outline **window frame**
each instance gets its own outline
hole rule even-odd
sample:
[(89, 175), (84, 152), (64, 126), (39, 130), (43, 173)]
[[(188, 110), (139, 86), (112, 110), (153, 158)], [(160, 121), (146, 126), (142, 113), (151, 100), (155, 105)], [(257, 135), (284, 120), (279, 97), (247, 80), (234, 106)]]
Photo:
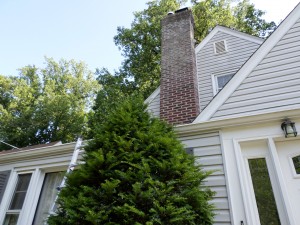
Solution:
[[(213, 96), (215, 96), (218, 92), (222, 90), (226, 84), (230, 81), (235, 74), (236, 72), (236, 70), (229, 70), (219, 73), (215, 73), (211, 74), (212, 86), (213, 92)], [(228, 75), (232, 75), (231, 77), (224, 86), (220, 89), (219, 90), (218, 81), (218, 77), (226, 76)]]
[(289, 160), (289, 165), (291, 169), (292, 175), (294, 179), (300, 179), (300, 174), (297, 174), (294, 164), (293, 159), (294, 157), (299, 156), (299, 153), (293, 153), (295, 154), (291, 154), (287, 157), (289, 158), (288, 162)]
[(37, 208), (38, 202), (42, 189), (46, 173), (66, 171), (68, 166), (66, 163), (52, 163), (50, 164), (38, 165), (29, 167), (17, 168), (11, 168), (11, 172), (5, 189), (1, 205), (0, 206), (0, 224), (3, 224), (8, 211), (13, 213), (13, 210), (9, 210), (10, 205), (13, 197), (18, 180), (18, 175), (32, 173), (30, 181), (24, 201), (22, 209), (20, 210), (17, 225), (32, 224)]
[[(25, 172), (17, 173), (16, 180), (15, 178), (14, 186), (11, 190), (11, 195), (7, 206), (6, 209), (4, 217), (4, 222), (7, 215), (18, 215), (18, 219), (17, 220), (18, 222), (21, 217), (21, 216), (26, 200), (28, 197), (30, 185), (32, 185), (31, 182), (32, 184), (33, 171), (29, 171)], [(20, 177), (20, 176), (25, 175), (29, 175), (30, 173), (30, 177), (28, 185), (26, 190), (24, 199), (22, 205), (23, 206), (19, 209), (10, 209), (10, 208), (15, 197), (17, 191), (17, 187), (19, 183)]]

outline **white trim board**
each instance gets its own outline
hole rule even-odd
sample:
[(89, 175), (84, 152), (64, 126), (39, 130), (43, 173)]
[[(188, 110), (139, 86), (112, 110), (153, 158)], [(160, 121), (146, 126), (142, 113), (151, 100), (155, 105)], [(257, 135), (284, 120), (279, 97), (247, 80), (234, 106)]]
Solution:
[(300, 5), (299, 3), (294, 9), (279, 26), (274, 32), (257, 50), (241, 68), (217, 95), (212, 100), (207, 106), (194, 121), (193, 123), (197, 123), (207, 121), (211, 119), (214, 114), (225, 102), (234, 92), (252, 71), (257, 66), (288, 31), (292, 26), (296, 23), (300, 16)]

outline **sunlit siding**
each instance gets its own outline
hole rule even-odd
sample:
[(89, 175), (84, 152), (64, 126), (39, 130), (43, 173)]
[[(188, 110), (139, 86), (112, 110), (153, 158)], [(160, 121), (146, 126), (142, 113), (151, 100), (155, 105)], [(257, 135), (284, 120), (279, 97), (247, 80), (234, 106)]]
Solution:
[(298, 21), (283, 37), (242, 83), (238, 88), (226, 101), (214, 115), (213, 118), (218, 118), (242, 116), (259, 114), (284, 110), (300, 107), (300, 21)]
[(149, 113), (156, 117), (159, 117), (160, 115), (160, 94), (158, 94), (149, 104), (147, 110), (148, 108), (148, 112), (151, 112)]
[(189, 148), (193, 148), (194, 155), (199, 157), (197, 162), (200, 163), (205, 171), (215, 171), (205, 180), (205, 185), (211, 188), (216, 194), (211, 202), (215, 207), (215, 221), (214, 225), (227, 225), (231, 224), (230, 214), (226, 184), (223, 164), (223, 160), (220, 141), (219, 132), (214, 132), (195, 136), (185, 137), (181, 137), (180, 139), (185, 146)]
[[(201, 112), (212, 99), (214, 95), (213, 92), (212, 79), (212, 75), (223, 73), (235, 74), (238, 70), (256, 50), (260, 45), (254, 42), (232, 35), (219, 31), (196, 55), (197, 61), (197, 70), (199, 89), (199, 94), (200, 106)], [(222, 41), (222, 40), (226, 40), (227, 49), (227, 53), (215, 54), (214, 49), (214, 42)]]

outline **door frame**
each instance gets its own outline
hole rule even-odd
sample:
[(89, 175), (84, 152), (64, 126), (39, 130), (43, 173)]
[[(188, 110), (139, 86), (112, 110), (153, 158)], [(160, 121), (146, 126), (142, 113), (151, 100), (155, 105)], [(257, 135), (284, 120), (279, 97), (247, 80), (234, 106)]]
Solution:
[[(282, 224), (296, 225), (295, 221), (294, 221), (291, 209), (291, 205), (288, 197), (287, 190), (280, 164), (275, 144), (275, 140), (283, 138), (279, 136), (277, 137), (266, 137), (239, 139), (233, 139), (233, 143), (236, 163), (240, 182), (240, 186), (242, 194), (244, 207), (246, 216), (247, 224), (260, 224), (258, 212), (252, 183), (251, 176), (248, 164), (248, 159), (253, 158), (257, 158), (261, 157), (266, 158), (268, 168), (278, 211), (280, 219)], [(242, 145), (246, 143), (261, 143), (265, 142), (265, 148), (262, 153), (253, 152), (253, 154), (248, 155), (244, 153)]]

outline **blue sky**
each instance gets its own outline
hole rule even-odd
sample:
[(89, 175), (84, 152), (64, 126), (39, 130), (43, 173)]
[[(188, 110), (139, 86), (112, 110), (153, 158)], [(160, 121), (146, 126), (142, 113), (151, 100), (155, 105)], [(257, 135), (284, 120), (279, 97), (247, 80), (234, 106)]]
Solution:
[[(121, 54), (113, 42), (113, 36), (116, 35), (116, 30), (118, 26), (122, 26), (129, 27), (133, 17), (133, 12), (145, 9), (147, 0), (116, 0), (112, 1), (90, 0), (0, 0), (0, 28), (1, 32), (0, 41), (0, 74), (7, 75), (18, 75), (17, 69), (29, 64), (33, 64), (39, 67), (43, 67), (44, 56), (53, 57), (56, 61), (61, 58), (70, 59), (81, 60), (87, 63), (92, 72), (97, 68), (105, 67), (112, 71), (120, 66), (122, 59)], [(267, 11), (267, 19), (278, 22), (284, 18), (290, 10), (294, 8), (299, 0), (250, 0), (259, 8)]]
[(146, 0), (133, 0), (129, 1), (121, 0), (108, 1), (96, 0), (0, 0), (0, 27), (1, 31), (0, 42), (0, 74), (9, 75), (16, 75), (19, 73), (16, 69), (32, 63), (37, 66), (43, 66), (44, 56), (51, 57), (57, 60), (61, 58), (70, 59), (81, 60), (86, 62), (92, 71), (97, 67), (118, 68), (122, 59), (120, 53), (114, 44), (113, 37), (116, 34), (117, 26), (124, 26), (129, 27), (133, 17), (133, 12), (144, 9)]

